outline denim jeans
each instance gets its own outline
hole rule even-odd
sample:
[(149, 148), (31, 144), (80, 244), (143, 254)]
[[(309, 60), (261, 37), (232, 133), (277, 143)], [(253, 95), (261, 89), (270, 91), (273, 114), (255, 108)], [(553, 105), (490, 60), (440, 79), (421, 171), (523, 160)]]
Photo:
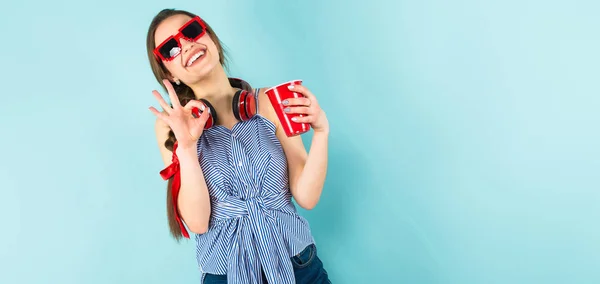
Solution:
[[(292, 265), (294, 270), (295, 278), (297, 284), (330, 284), (331, 282), (328, 278), (328, 274), (324, 268), (323, 264), (317, 255), (317, 250), (316, 245), (312, 244), (308, 246), (301, 252), (297, 255), (291, 258)], [(227, 275), (222, 275), (206, 274), (203, 283), (206, 284), (227, 284)], [(264, 274), (263, 275), (264, 282), (267, 283)]]

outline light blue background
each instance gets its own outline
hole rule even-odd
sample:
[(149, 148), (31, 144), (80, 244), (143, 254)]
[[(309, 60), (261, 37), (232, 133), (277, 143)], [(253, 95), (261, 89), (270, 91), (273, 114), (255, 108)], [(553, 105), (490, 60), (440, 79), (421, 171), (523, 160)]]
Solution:
[(162, 167), (153, 133), (154, 117), (146, 107), (156, 105), (150, 90), (159, 87), (151, 75), (145, 52), (146, 29), (153, 15), (164, 7), (183, 8), (202, 15), (215, 29), (232, 54), (231, 74), (263, 87), (301, 77), (319, 99), (331, 122), (330, 170), (321, 202), (315, 210), (301, 213), (309, 219), (323, 259), (334, 283), (600, 283), (600, 152), (599, 5), (597, 1), (305, 1), (25, 1), (3, 3), (0, 14), (2, 88), (1, 129), (0, 283), (147, 283), (199, 283), (193, 242), (175, 243), (168, 234), (165, 215), (165, 184), (157, 174)]

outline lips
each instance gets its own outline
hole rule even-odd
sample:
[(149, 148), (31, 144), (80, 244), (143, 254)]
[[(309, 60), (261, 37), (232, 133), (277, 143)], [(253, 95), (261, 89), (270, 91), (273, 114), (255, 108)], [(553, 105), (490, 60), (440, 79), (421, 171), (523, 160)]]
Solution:
[(201, 49), (197, 49), (192, 52), (190, 52), (190, 56), (187, 57), (185, 63), (185, 67), (189, 67), (193, 65), (194, 63), (198, 61), (205, 55), (206, 51), (206, 49), (202, 48)]

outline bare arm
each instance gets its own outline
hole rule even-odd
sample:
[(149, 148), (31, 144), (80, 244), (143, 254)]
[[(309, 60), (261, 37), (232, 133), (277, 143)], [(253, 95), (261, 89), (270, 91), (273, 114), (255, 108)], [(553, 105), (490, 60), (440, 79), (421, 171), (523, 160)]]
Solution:
[[(281, 143), (287, 159), (289, 176), (290, 190), (298, 205), (305, 209), (310, 210), (316, 206), (320, 198), (326, 177), (328, 160), (328, 142), (329, 130), (328, 126), (315, 129), (309, 152), (307, 152), (300, 136), (287, 137), (283, 129), (281, 129), (279, 121), (272, 106), (265, 93), (261, 93), (259, 106), (261, 106), (261, 112), (266, 114), (265, 116), (275, 123), (276, 127), (276, 135)], [(321, 111), (315, 101), (313, 107), (318, 108), (317, 111)], [(323, 112), (322, 116), (325, 116)]]
[[(181, 186), (177, 202), (180, 215), (188, 228), (193, 232), (197, 234), (202, 234), (206, 232), (208, 228), (209, 219), (211, 212), (209, 194), (200, 165), (195, 147), (185, 148), (179, 147), (176, 152), (180, 164)], [(169, 127), (161, 120), (157, 119), (155, 128), (157, 140), (160, 151), (165, 167), (171, 164), (172, 152), (165, 147), (164, 144), (168, 137)]]
[(300, 137), (287, 137), (282, 129), (277, 129), (277, 136), (281, 142), (288, 161), (290, 181), (290, 189), (292, 194), (299, 205), (303, 208), (309, 210), (314, 208), (317, 204), (320, 198), (326, 177), (328, 160), (328, 133), (324, 132), (315, 132), (313, 136), (309, 153), (307, 155), (302, 141)]

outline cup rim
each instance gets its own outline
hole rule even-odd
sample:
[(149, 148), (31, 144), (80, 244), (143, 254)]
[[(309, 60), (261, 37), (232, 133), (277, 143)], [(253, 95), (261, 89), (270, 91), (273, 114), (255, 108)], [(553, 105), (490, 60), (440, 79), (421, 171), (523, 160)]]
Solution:
[(282, 83), (279, 84), (269, 88), (264, 91), (267, 92), (273, 89), (280, 87), (280, 86), (288, 84), (294, 82), (300, 82), (301, 84), (302, 80), (303, 79), (295, 79), (297, 80), (292, 80)]

